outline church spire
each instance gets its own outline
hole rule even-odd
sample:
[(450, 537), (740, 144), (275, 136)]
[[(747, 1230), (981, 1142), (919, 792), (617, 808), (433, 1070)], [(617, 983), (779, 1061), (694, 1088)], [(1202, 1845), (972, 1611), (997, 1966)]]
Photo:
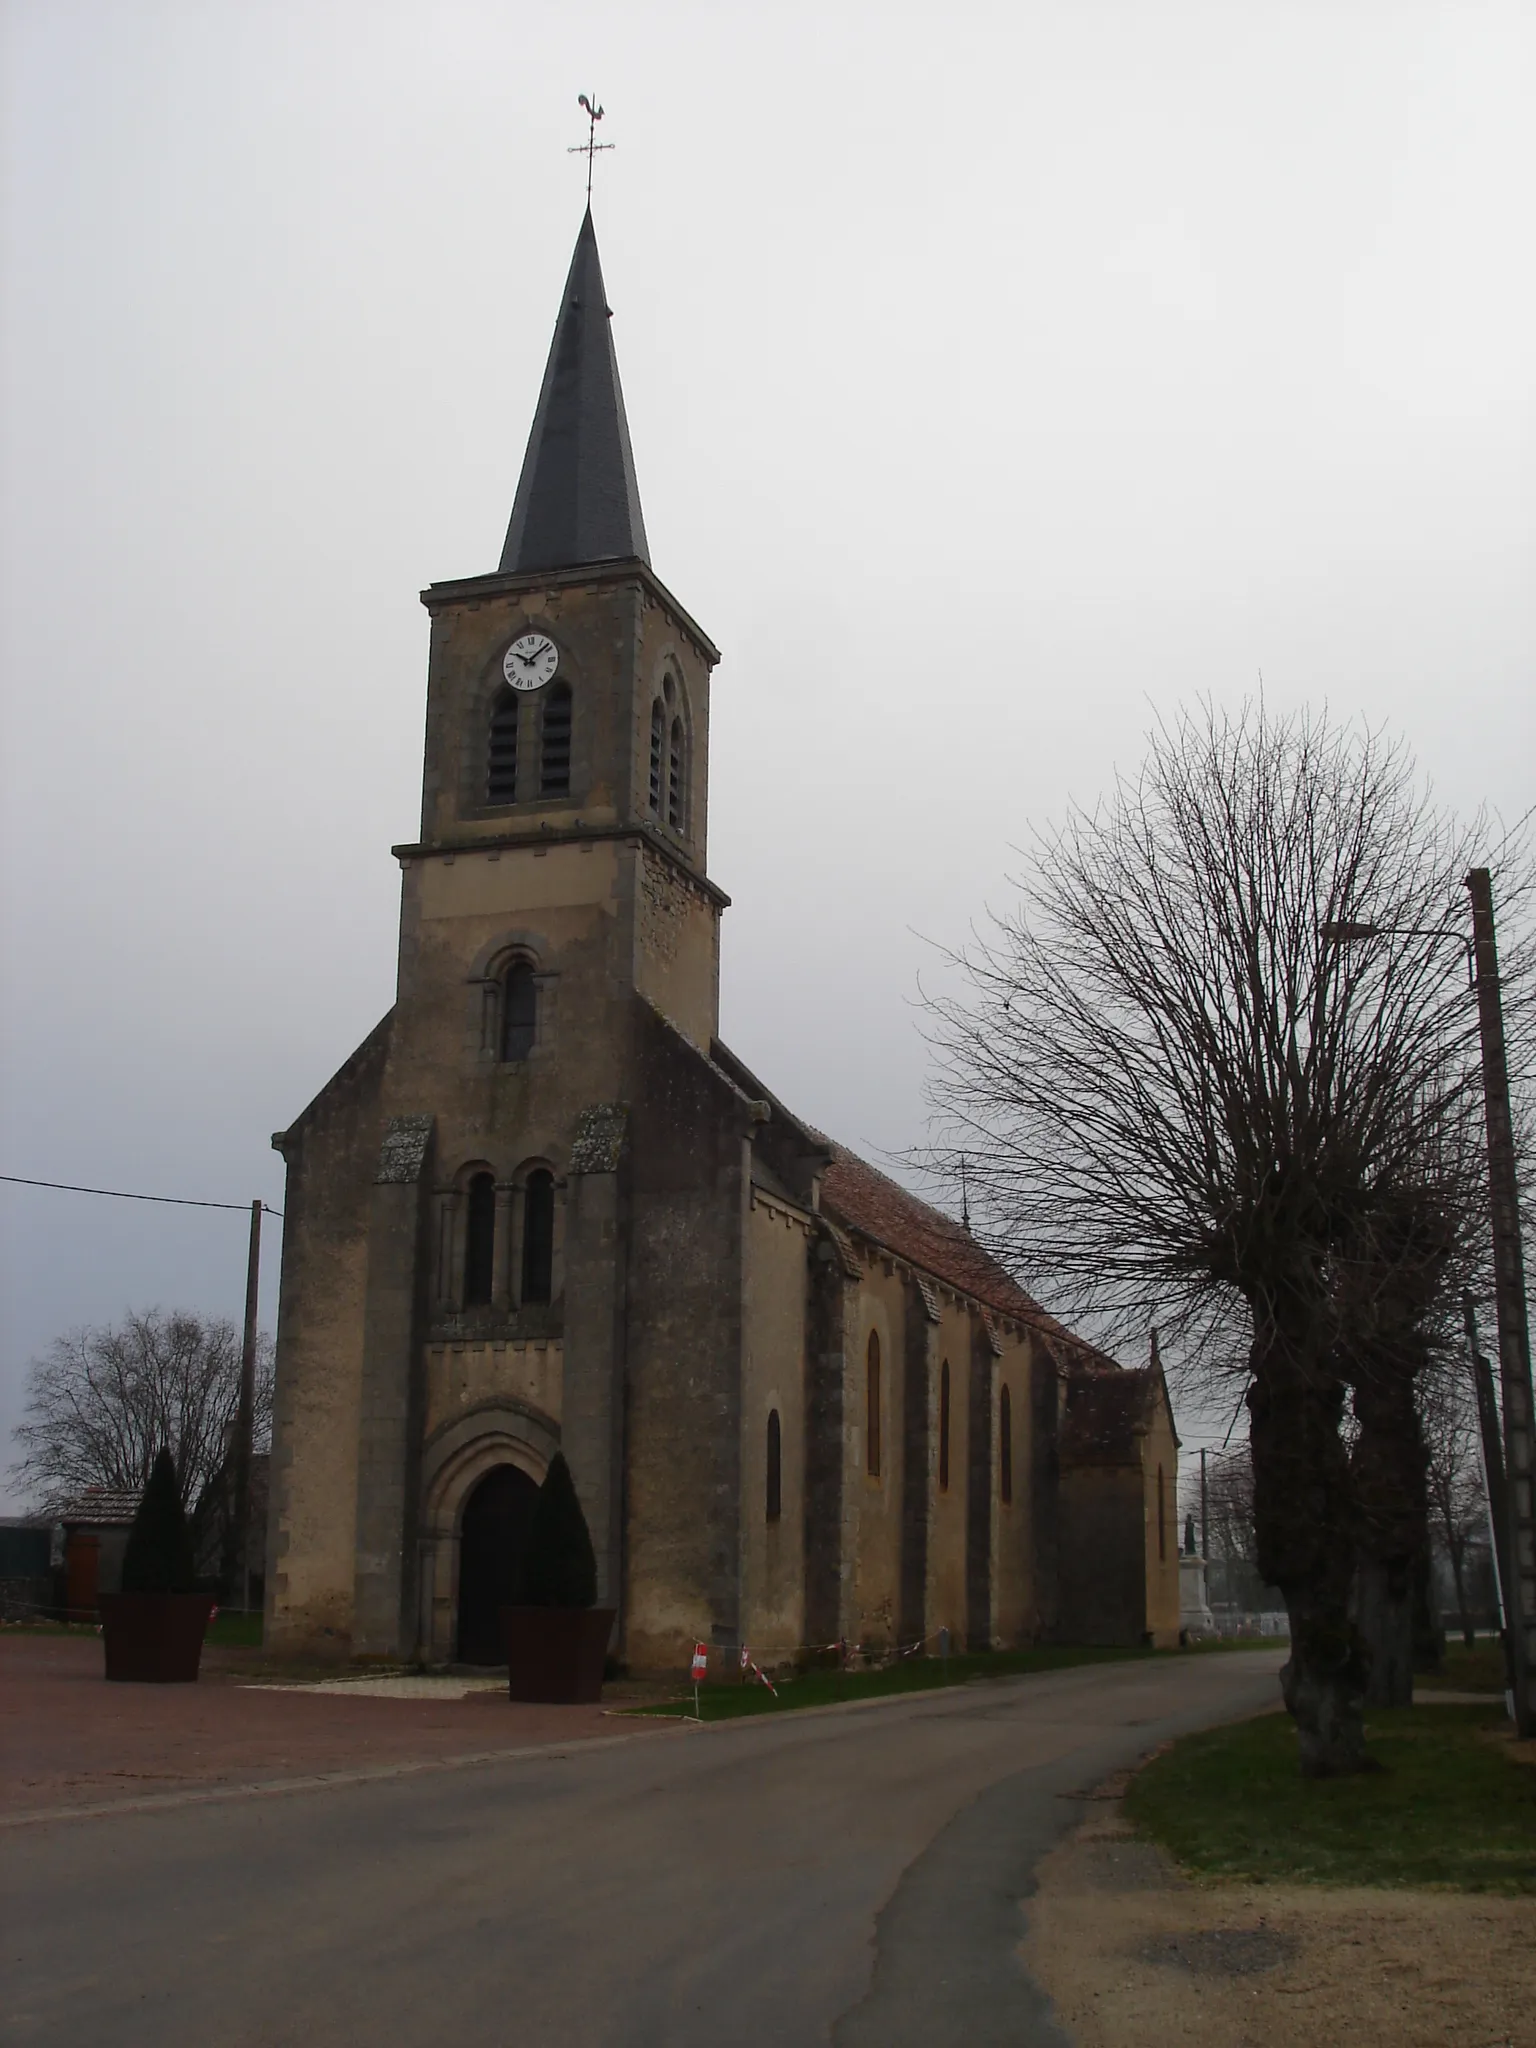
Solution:
[(635, 557), (650, 563), (592, 216), (589, 208), (579, 233), (561, 305), (500, 564), (501, 573), (557, 569)]

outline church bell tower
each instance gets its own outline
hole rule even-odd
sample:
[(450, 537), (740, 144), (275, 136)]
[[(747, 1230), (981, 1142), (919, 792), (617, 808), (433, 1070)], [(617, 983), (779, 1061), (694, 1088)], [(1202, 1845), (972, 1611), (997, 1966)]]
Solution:
[[(635, 1122), (665, 1099), (645, 1062), (709, 1062), (717, 1024), (719, 918), (727, 900), (706, 875), (710, 677), (718, 652), (652, 571), (591, 211), (578, 234), (498, 568), (423, 592), (431, 623), (420, 835), (394, 849), (403, 872), (396, 1004), (278, 1144), (288, 1162), (290, 1211), (280, 1318), (272, 1612), (274, 1639), (336, 1637), (355, 1652), (481, 1658), (509, 1587), (479, 1583), (506, 1543), (470, 1544), (487, 1481), (515, 1521), (519, 1485), (537, 1483), (557, 1449), (567, 1455), (594, 1539), (602, 1601), (622, 1604), (626, 1324), (637, 1290), (629, 1259)], [(355, 1473), (355, 1516), (335, 1493), (340, 1472)]]
[(499, 566), (494, 574), (430, 586), (421, 599), (432, 616), (420, 842), (396, 850), (408, 871), (401, 962), (401, 1000), (422, 992), (421, 974), (447, 936), (441, 912), (459, 924), (473, 899), (481, 916), (559, 901), (562, 912), (599, 898), (626, 929), (604, 968), (654, 1001), (695, 1043), (707, 1048), (716, 1030), (717, 922), (724, 899), (706, 879), (709, 682), (718, 651), (652, 572), (597, 243), (589, 210), (571, 262)]

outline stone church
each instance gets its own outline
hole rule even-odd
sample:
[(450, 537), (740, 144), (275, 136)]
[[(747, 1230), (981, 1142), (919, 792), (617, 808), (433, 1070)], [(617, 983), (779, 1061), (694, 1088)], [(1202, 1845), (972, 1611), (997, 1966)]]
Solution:
[(1050, 1317), (957, 1225), (795, 1116), (717, 1037), (722, 891), (707, 873), (710, 689), (717, 648), (652, 570), (591, 214), (577, 239), (499, 568), (424, 592), (431, 620), (420, 837), (393, 850), (403, 872), (396, 1003), (275, 1144), (288, 1167), (266, 1582), (268, 1643), (313, 1651), (492, 1664), (536, 1485), (558, 1448), (567, 1455), (595, 1542), (602, 1602), (617, 1608), (613, 1652), (632, 1669), (676, 1669), (697, 1639), (770, 1665), (839, 1641), (875, 1652), (948, 1632), (956, 1645), (1177, 1639), (1176, 1434), (1160, 1370), (1123, 1370)]

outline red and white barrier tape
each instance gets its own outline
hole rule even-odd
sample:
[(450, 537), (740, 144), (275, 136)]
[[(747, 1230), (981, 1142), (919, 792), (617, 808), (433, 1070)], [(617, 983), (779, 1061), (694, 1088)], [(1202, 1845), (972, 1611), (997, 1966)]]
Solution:
[(740, 1667), (743, 1672), (750, 1670), (756, 1679), (766, 1686), (772, 1695), (777, 1698), (777, 1689), (766, 1675), (752, 1659), (747, 1645), (743, 1642), (740, 1653)]

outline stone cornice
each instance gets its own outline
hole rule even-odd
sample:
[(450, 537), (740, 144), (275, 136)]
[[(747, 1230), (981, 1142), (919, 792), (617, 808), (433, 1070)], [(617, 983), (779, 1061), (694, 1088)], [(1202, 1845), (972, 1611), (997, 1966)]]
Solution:
[(624, 842), (664, 860), (683, 880), (696, 889), (719, 910), (729, 906), (732, 899), (710, 879), (694, 870), (662, 835), (645, 825), (578, 825), (559, 828), (544, 826), (537, 829), (392, 845), (391, 852), (402, 864), (437, 858), (453, 858), (463, 855), (547, 848), (558, 845)]
[(718, 664), (721, 655), (709, 637), (647, 565), (636, 558), (573, 568), (511, 574), (493, 573), (477, 577), (434, 583), (420, 593), (420, 601), (433, 614), (448, 606), (553, 590), (630, 584), (640, 586), (693, 641), (710, 668)]

